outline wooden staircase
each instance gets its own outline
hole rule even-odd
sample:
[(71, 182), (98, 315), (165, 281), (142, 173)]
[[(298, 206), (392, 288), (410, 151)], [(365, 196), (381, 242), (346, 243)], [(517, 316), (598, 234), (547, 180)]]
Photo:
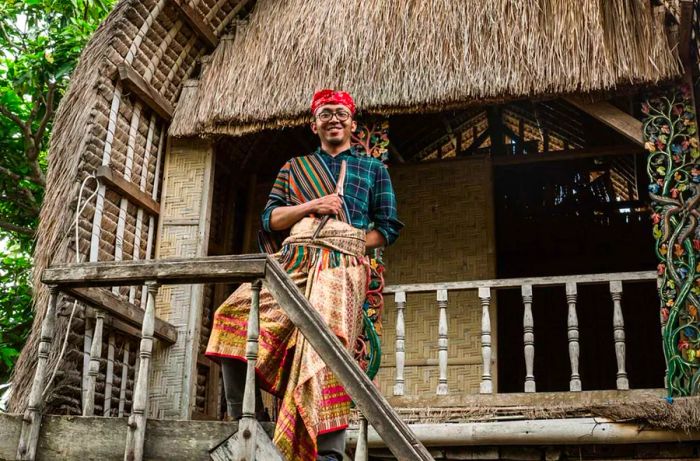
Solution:
[[(140, 460), (144, 458), (144, 445), (146, 436), (149, 363), (155, 337), (167, 336), (171, 326), (155, 317), (155, 298), (159, 285), (192, 284), (218, 282), (253, 282), (254, 287), (250, 322), (247, 355), (249, 363), (246, 397), (244, 404), (244, 416), (236, 432), (212, 454), (213, 459), (229, 459), (234, 452), (237, 460), (272, 460), (268, 435), (254, 418), (252, 392), (254, 365), (257, 354), (257, 294), (263, 282), (293, 322), (343, 384), (358, 408), (397, 459), (422, 461), (434, 459), (363, 372), (279, 264), (265, 254), (198, 258), (76, 264), (50, 268), (42, 273), (42, 282), (50, 286), (51, 294), (47, 314), (43, 322), (38, 364), (27, 411), (23, 418), (16, 459), (35, 460), (42, 420), (43, 398), (42, 394), (46, 379), (46, 360), (53, 337), (53, 326), (57, 300), (61, 292), (77, 297), (94, 307), (141, 326), (140, 368), (134, 392), (132, 415), (127, 424), (125, 460)], [(96, 287), (112, 287), (121, 285), (145, 285), (148, 289), (148, 300), (142, 316), (125, 314), (126, 306), (110, 300), (106, 303), (102, 291)]]

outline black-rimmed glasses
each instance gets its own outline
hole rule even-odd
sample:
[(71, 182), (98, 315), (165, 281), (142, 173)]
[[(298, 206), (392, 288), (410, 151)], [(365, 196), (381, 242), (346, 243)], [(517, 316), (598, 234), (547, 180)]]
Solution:
[(325, 110), (316, 115), (316, 116), (320, 121), (325, 123), (330, 121), (335, 116), (339, 122), (344, 122), (348, 120), (351, 115), (349, 111), (343, 110), (339, 110), (334, 112)]

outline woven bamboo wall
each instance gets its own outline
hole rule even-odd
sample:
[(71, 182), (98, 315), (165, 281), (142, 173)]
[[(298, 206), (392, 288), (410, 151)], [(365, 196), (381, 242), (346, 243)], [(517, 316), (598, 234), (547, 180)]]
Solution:
[[(173, 141), (166, 159), (160, 227), (156, 258), (206, 256), (208, 252), (209, 224), (214, 179), (214, 154), (210, 144), (205, 141)], [(156, 315), (176, 327), (179, 336), (176, 344), (166, 347), (157, 342), (151, 379), (150, 405), (152, 416), (159, 418), (189, 418), (196, 405), (197, 359), (199, 348), (201, 321), (205, 295), (204, 285), (168, 285), (161, 288), (156, 305)]]
[[(385, 251), (386, 284), (450, 281), (489, 278), (495, 276), (495, 245), (493, 235), (491, 165), (487, 158), (479, 157), (472, 159), (391, 166), (390, 172), (397, 196), (399, 215), (405, 226), (397, 242)], [(438, 380), (438, 308), (435, 293), (425, 294), (408, 294), (405, 314), (406, 340), (405, 396), (435, 396)], [(480, 333), (481, 329), (481, 308), (476, 291), (458, 293), (448, 292), (448, 384), (450, 394), (478, 392), (481, 373)], [(396, 311), (393, 295), (386, 295), (383, 317), (382, 360), (383, 365), (377, 379), (384, 396), (392, 395), (395, 376), (395, 343)], [(495, 333), (495, 302), (492, 308), (492, 326)], [(494, 358), (497, 342), (494, 334)]]

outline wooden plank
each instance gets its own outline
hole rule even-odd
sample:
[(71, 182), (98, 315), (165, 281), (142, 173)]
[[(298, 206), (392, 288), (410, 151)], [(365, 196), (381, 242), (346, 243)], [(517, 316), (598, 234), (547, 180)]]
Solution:
[(169, 122), (172, 120), (174, 109), (173, 105), (149, 83), (132, 67), (125, 63), (118, 64), (118, 75), (119, 79), (125, 87), (133, 92), (137, 97), (162, 118)]
[(181, 16), (199, 37), (206, 43), (209, 48), (214, 48), (218, 45), (219, 39), (215, 34), (213, 29), (210, 25), (206, 23), (205, 18), (197, 11), (192, 8), (186, 1), (180, 0), (173, 0), (172, 4), (178, 11)]
[[(65, 293), (96, 308), (106, 311), (116, 319), (111, 322), (115, 329), (122, 325), (118, 321), (122, 321), (133, 328), (124, 333), (127, 333), (140, 338), (140, 330), (134, 330), (134, 328), (140, 329), (142, 325), (144, 315), (144, 311), (137, 306), (121, 299), (110, 291), (101, 288), (89, 287), (71, 287), (65, 290)], [(160, 319), (156, 318), (155, 325), (155, 337), (169, 345), (175, 343), (177, 339), (177, 329), (169, 323)]]
[[(48, 415), (43, 418), (39, 441), (37, 458), (44, 461), (79, 460), (123, 461), (127, 418), (66, 416)], [(147, 434), (144, 450), (145, 459), (157, 461), (211, 461), (209, 451), (215, 447), (237, 430), (238, 426), (236, 422), (159, 420), (148, 419), (147, 424)], [(0, 459), (14, 459), (21, 425), (21, 415), (0, 413)], [(260, 423), (270, 437), (275, 429), (273, 423)]]
[(465, 290), (476, 289), (480, 287), (503, 288), (517, 288), (523, 285), (541, 286), (564, 285), (571, 282), (579, 284), (591, 284), (608, 283), (612, 280), (627, 281), (648, 281), (657, 279), (657, 273), (653, 271), (641, 271), (637, 272), (609, 273), (576, 275), (520, 278), (500, 279), (492, 279), (435, 283), (427, 283), (392, 285), (386, 286), (383, 293), (408, 292), (432, 292), (440, 289), (455, 290)]
[(591, 102), (581, 99), (567, 96), (566, 101), (624, 136), (639, 145), (643, 147), (642, 122), (606, 101)]
[(455, 393), (445, 396), (423, 396), (417, 395), (395, 396), (389, 398), (389, 403), (395, 408), (426, 408), (437, 409), (486, 407), (501, 408), (511, 408), (515, 407), (528, 409), (545, 408), (574, 408), (597, 407), (607, 405), (616, 405), (627, 402), (634, 402), (657, 401), (664, 398), (666, 394), (663, 388), (654, 389), (608, 390), (573, 392), (549, 392), (527, 393), (522, 392), (499, 394), (459, 394)]
[(327, 365), (339, 379), (357, 406), (376, 430), (397, 459), (429, 461), (433, 459), (430, 454), (388, 403), (327, 326), (320, 314), (311, 305), (288, 276), (282, 267), (274, 260), (270, 259), (265, 279), (267, 288), (283, 308), (289, 317)]
[(59, 285), (63, 291), (68, 287), (139, 285), (151, 280), (163, 284), (195, 284), (219, 282), (242, 282), (265, 276), (266, 254), (252, 254), (250, 255), (234, 255), (192, 258), (175, 258), (169, 259), (87, 263), (55, 266), (44, 270), (42, 277), (43, 283)]
[(680, 5), (680, 16), (678, 36), (678, 49), (679, 57), (685, 68), (688, 69), (692, 66), (691, 44), (692, 40), (691, 35), (692, 26), (693, 6), (692, 0), (681, 0)]
[(102, 181), (112, 189), (118, 192), (123, 196), (138, 205), (151, 215), (158, 216), (160, 212), (160, 205), (146, 193), (141, 191), (137, 185), (127, 180), (122, 175), (116, 174), (108, 165), (102, 165), (96, 171), (96, 175), (98, 179)]

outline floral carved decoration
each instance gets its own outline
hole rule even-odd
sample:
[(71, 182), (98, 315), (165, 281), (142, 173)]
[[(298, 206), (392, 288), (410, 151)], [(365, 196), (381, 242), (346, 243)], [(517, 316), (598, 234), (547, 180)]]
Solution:
[[(382, 292), (384, 287), (384, 266), (381, 249), (370, 250), (370, 275), (366, 298), (363, 306), (364, 332), (356, 341), (355, 352), (355, 357), (371, 379), (375, 377), (380, 366), (381, 350), (380, 338), (382, 329), (381, 317), (384, 305)], [(357, 129), (352, 136), (352, 143), (356, 150), (362, 154), (376, 158), (383, 162), (388, 161), (388, 154), (389, 138), (388, 134), (389, 124), (387, 120), (375, 120), (363, 124), (359, 124)]]
[(700, 230), (698, 223), (700, 216), (700, 151), (698, 145), (696, 116), (690, 89), (685, 87), (676, 90), (674, 94), (650, 98), (641, 108), (646, 117), (643, 126), (645, 147), (648, 152), (647, 172), (650, 178), (649, 193), (652, 200), (653, 233), (656, 243), (655, 249), (658, 258), (659, 294), (661, 302), (661, 321), (663, 328), (663, 350), (667, 366), (666, 383), (669, 397), (695, 395), (700, 394), (700, 328), (698, 314), (700, 303), (700, 267), (697, 256), (700, 251)]

